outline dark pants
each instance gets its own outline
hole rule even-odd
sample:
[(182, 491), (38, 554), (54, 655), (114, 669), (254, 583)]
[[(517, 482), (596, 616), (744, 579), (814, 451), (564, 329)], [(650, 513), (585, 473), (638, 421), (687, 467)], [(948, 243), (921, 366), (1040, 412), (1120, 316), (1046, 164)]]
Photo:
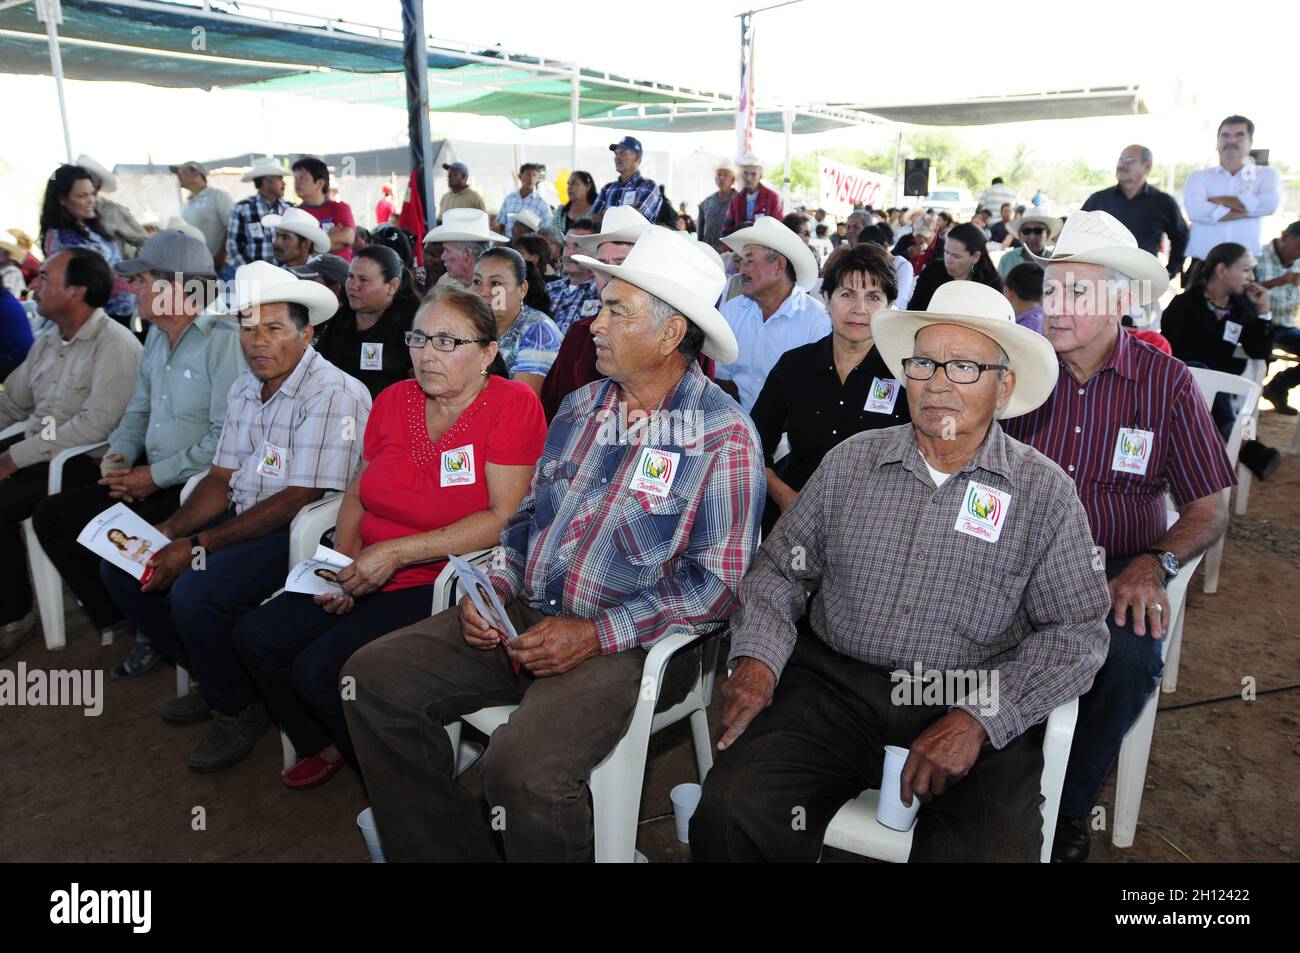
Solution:
[[(257, 689), (236, 653), (231, 635), (240, 619), (282, 586), (288, 569), (289, 535), (287, 528), (207, 554), (205, 569), (186, 568), (166, 592), (142, 592), (138, 580), (107, 562), (101, 564), (101, 576), (115, 604), (161, 655), (188, 669), (198, 679), (205, 698), (222, 714), (234, 715), (258, 699)], [(211, 525), (222, 522), (234, 514), (228, 513)]]
[[(0, 483), (0, 579), (4, 580), (3, 597), (0, 601), (0, 624), (7, 624), (23, 618), (32, 609), (33, 595), (29, 579), (21, 522), (32, 516), (37, 505), (48, 496), (49, 467), (47, 463), (40, 463), (20, 469)], [(67, 461), (63, 468), (63, 485), (72, 487), (94, 482), (100, 476), (97, 462), (83, 455)], [(6, 448), (17, 440), (4, 441)]]
[[(1136, 721), (1162, 674), (1161, 643), (1148, 635), (1139, 637), (1133, 632), (1131, 610), (1124, 626), (1115, 625), (1113, 612), (1108, 612), (1106, 619), (1110, 635), (1107, 660), (1095, 676), (1091, 690), (1081, 697), (1060, 809), (1062, 817), (1082, 818), (1090, 813), (1108, 773), (1116, 760), (1125, 735)], [(1107, 579), (1114, 579), (1132, 560), (1111, 560), (1107, 566)]]
[[(356, 701), (344, 705), (348, 723), (387, 859), (398, 861), (481, 861), (499, 859), (492, 830), (501, 830), (508, 861), (582, 861), (594, 857), (593, 819), (587, 783), (594, 768), (611, 752), (631, 722), (646, 655), (641, 649), (590, 658), (563, 674), (536, 679), (523, 670), (515, 675), (503, 649), (480, 650), (465, 644), (455, 607), (362, 647), (344, 666), (342, 675), (356, 678)], [(444, 726), (479, 708), (516, 704), (521, 707), (493, 735), (480, 769), (487, 803), (453, 779), (454, 754)], [(690, 674), (698, 673), (699, 654), (682, 651), (669, 666), (659, 703), (681, 699)], [(516, 601), (507, 610), (519, 632), (541, 620), (542, 614)]]
[(232, 634), (235, 648), (266, 704), (301, 756), (316, 754), (334, 742), (351, 755), (339, 682), (342, 667), (355, 651), (378, 638), (429, 616), (434, 586), (429, 585), (376, 593), (357, 602), (351, 612), (341, 615), (326, 613), (309, 595), (285, 592), (243, 617)]
[[(835, 652), (811, 635), (801, 637), (775, 691), (772, 705), (762, 712), (734, 745), (718, 755), (690, 827), (690, 848), (696, 862), (817, 861), (829, 823), (842, 805), (866, 789), (880, 787), (885, 744), (909, 747), (928, 726), (946, 714), (940, 705), (894, 705), (890, 697), (894, 686), (888, 675)], [(1040, 803), (1043, 727), (1035, 726), (1000, 750), (986, 744), (967, 777), (919, 808), (910, 861), (1039, 861), (1042, 841)]]
[[(1295, 327), (1287, 328), (1278, 327), (1274, 329), (1274, 346), (1300, 358), (1300, 328)], [(1268, 383), (1266, 388), (1284, 393), (1295, 387), (1300, 385), (1300, 365), (1279, 371)]]
[[(42, 501), (34, 510), (33, 523), (42, 547), (86, 611), (96, 629), (104, 629), (120, 621), (122, 616), (104, 587), (99, 571), (100, 557), (77, 542), (77, 536), (91, 519), (118, 501), (111, 498), (107, 487), (94, 483), (59, 493)], [(171, 516), (179, 507), (180, 485), (158, 490), (146, 499), (125, 505), (153, 525)]]

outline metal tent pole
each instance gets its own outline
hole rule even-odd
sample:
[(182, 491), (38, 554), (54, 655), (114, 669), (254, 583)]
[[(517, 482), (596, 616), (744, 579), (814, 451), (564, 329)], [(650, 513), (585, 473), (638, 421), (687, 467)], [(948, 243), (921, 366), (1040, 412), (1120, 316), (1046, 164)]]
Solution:
[(38, 21), (45, 22), (53, 77), (55, 81), (66, 153), (68, 163), (74, 162), (70, 136), (70, 130), (63, 85), (63, 69), (57, 29), (57, 24), (62, 22), (61, 6), (59, 0), (36, 0), (36, 9)]
[(422, 0), (401, 0), (403, 31), (403, 54), (411, 164), (412, 168), (421, 170), (422, 188), (425, 211), (425, 230), (437, 219), (436, 206), (433, 201), (433, 180), (428, 101), (428, 65)]
[(782, 203), (787, 212), (791, 196), (791, 151), (792, 145), (791, 140), (795, 114), (795, 109), (788, 107), (783, 111), (784, 135), (784, 169), (782, 195)]
[(580, 89), (580, 68), (575, 63), (571, 77), (570, 104), (571, 142), (569, 167), (571, 171), (577, 169), (578, 136)]

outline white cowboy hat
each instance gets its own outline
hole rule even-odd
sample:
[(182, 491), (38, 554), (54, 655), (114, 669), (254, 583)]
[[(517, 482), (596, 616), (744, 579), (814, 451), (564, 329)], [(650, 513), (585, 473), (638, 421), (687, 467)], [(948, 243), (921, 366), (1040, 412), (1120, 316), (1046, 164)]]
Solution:
[(340, 305), (332, 290), (317, 281), (300, 279), (285, 269), (261, 260), (239, 266), (235, 274), (233, 300), (228, 303), (214, 306), (215, 313), (237, 316), (245, 309), (273, 303), (299, 303), (308, 309), (310, 325), (320, 324), (334, 315)]
[(747, 245), (756, 244), (773, 250), (787, 258), (794, 267), (796, 284), (807, 292), (814, 287), (818, 278), (818, 267), (815, 255), (807, 244), (778, 218), (764, 216), (757, 219), (753, 225), (735, 231), (720, 240), (742, 256)]
[(24, 258), (26, 253), (16, 242), (12, 242), (0, 237), (0, 249), (6, 252), (12, 257), (20, 261)]
[(1071, 262), (1091, 263), (1115, 269), (1133, 280), (1132, 305), (1145, 305), (1158, 299), (1168, 287), (1170, 280), (1167, 272), (1156, 257), (1139, 248), (1133, 234), (1112, 215), (1103, 211), (1075, 212), (1066, 222), (1051, 258), (1030, 257), (1046, 269), (1049, 265)]
[(520, 224), (532, 231), (537, 231), (541, 224), (541, 219), (536, 213), (529, 209), (523, 209), (516, 214), (513, 224)]
[(180, 215), (173, 215), (160, 228), (160, 230), (173, 230), (180, 231), (203, 242), (206, 245), (207, 240), (203, 232), (195, 226), (186, 221)]
[(762, 161), (755, 153), (750, 152), (744, 154), (741, 158), (737, 160), (736, 165), (740, 168), (751, 166), (760, 168), (764, 167)]
[(240, 182), (250, 182), (257, 178), (270, 176), (279, 177), (284, 177), (288, 174), (275, 156), (265, 156), (255, 159), (251, 168), (241, 176)]
[(593, 271), (625, 281), (670, 304), (705, 333), (704, 353), (723, 365), (733, 363), (738, 357), (739, 349), (734, 333), (714, 304), (721, 295), (726, 283), (726, 276), (714, 260), (704, 253), (695, 240), (663, 227), (650, 227), (636, 242), (621, 265), (608, 265), (586, 255), (574, 255), (573, 261)]
[(100, 179), (100, 183), (99, 192), (112, 192), (116, 190), (118, 183), (116, 176), (93, 158), (87, 154), (80, 154), (74, 164), (81, 167)]
[(636, 209), (630, 206), (613, 206), (606, 211), (602, 220), (600, 232), (587, 235), (574, 236), (573, 241), (589, 254), (594, 255), (602, 243), (611, 242), (634, 244), (651, 228), (651, 223)]
[(432, 229), (425, 235), (422, 244), (433, 242), (508, 242), (509, 238), (491, 231), (487, 213), (483, 210), (468, 208), (457, 208), (447, 210), (438, 226)]
[(319, 255), (330, 251), (331, 243), (329, 237), (315, 217), (301, 208), (288, 207), (283, 214), (270, 214), (263, 217), (260, 222), (267, 227), (292, 233), (312, 241), (314, 251)]
[(939, 324), (954, 324), (976, 330), (994, 340), (1008, 355), (1008, 367), (1016, 373), (1014, 390), (1006, 405), (994, 415), (999, 419), (1018, 417), (1042, 405), (1052, 394), (1059, 376), (1059, 363), (1052, 345), (1042, 334), (1017, 324), (1015, 314), (1008, 300), (994, 289), (973, 281), (951, 281), (936, 289), (926, 312), (886, 309), (876, 312), (871, 324), (875, 344), (882, 358), (896, 379), (906, 382), (901, 361), (915, 354), (915, 337), (923, 327)]
[(1022, 216), (1015, 219), (1007, 226), (1009, 232), (1013, 235), (1018, 236), (1022, 226), (1027, 223), (1036, 222), (1046, 225), (1048, 229), (1047, 241), (1055, 241), (1062, 229), (1063, 223), (1061, 219), (1029, 208)]
[(156, 228), (161, 226), (161, 219), (158, 213), (150, 206), (145, 209), (138, 219), (139, 224), (144, 227), (152, 226)]

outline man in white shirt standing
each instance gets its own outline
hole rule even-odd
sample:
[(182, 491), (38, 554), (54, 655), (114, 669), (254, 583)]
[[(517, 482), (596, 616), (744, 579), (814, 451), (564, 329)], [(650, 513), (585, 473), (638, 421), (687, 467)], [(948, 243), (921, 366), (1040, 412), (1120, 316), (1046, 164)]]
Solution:
[(1256, 164), (1250, 155), (1255, 127), (1252, 121), (1243, 116), (1233, 115), (1223, 120), (1218, 129), (1217, 148), (1220, 158), (1220, 165), (1192, 173), (1185, 184), (1184, 205), (1192, 224), (1187, 250), (1189, 258), (1188, 276), (1213, 247), (1224, 242), (1233, 242), (1243, 245), (1254, 257), (1260, 253), (1260, 220), (1273, 214), (1278, 209), (1280, 198), (1279, 176), (1274, 169)]

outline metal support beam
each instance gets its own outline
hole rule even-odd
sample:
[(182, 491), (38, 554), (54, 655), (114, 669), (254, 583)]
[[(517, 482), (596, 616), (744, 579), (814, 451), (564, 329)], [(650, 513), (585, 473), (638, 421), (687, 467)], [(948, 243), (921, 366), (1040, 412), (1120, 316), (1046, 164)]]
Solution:
[(570, 115), (571, 131), (570, 158), (569, 167), (571, 171), (578, 168), (577, 160), (579, 115), (580, 91), (580, 68), (575, 64), (571, 75), (570, 100)]
[(55, 82), (67, 160), (70, 165), (74, 160), (71, 143), (68, 116), (63, 85), (63, 71), (57, 26), (62, 20), (62, 15), (59, 0), (36, 0), (36, 11), (38, 20), (45, 23), (50, 55), (52, 74)]
[(422, 191), (425, 215), (424, 231), (436, 220), (436, 206), (433, 201), (433, 185), (434, 179), (430, 154), (431, 142), (429, 122), (428, 69), (422, 0), (401, 0), (403, 31), (403, 56), (405, 71), (411, 167), (421, 171)]

